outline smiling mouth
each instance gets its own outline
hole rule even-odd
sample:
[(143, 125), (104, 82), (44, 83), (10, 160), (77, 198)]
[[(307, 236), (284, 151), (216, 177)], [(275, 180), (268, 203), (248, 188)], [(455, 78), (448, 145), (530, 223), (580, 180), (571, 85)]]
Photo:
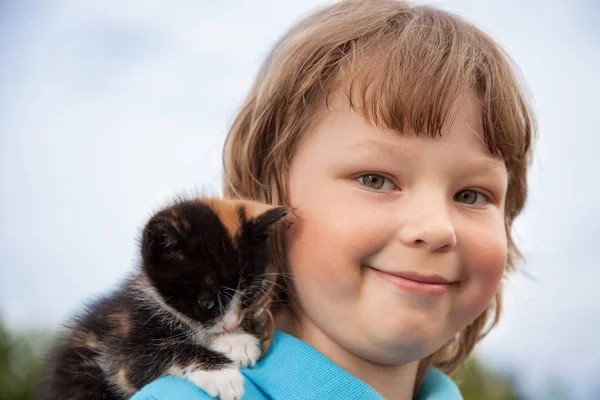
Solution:
[(367, 267), (375, 273), (380, 278), (392, 284), (396, 287), (402, 290), (426, 296), (440, 297), (447, 293), (450, 288), (451, 287), (459, 283), (451, 281), (438, 275), (427, 275), (410, 272), (403, 272), (395, 273), (385, 272), (371, 267)]

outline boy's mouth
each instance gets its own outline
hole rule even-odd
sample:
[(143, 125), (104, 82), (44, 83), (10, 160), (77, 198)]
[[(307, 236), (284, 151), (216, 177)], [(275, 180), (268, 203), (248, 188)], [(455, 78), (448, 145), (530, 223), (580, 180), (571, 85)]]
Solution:
[(423, 274), (410, 271), (392, 272), (384, 271), (368, 266), (367, 268), (371, 270), (380, 278), (403, 290), (428, 296), (433, 296), (437, 297), (445, 294), (451, 286), (458, 283), (447, 279), (439, 275), (433, 274)]

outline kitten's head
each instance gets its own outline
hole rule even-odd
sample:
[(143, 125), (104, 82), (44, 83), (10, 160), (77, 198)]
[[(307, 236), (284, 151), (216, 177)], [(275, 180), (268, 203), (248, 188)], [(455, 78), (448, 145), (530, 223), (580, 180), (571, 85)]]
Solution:
[(246, 310), (257, 297), (266, 281), (266, 268), (270, 260), (270, 239), (276, 225), (287, 213), (287, 209), (254, 202), (205, 198), (178, 202), (153, 216), (144, 229), (142, 237), (142, 269), (164, 302), (182, 314), (200, 323), (207, 329), (215, 333), (234, 330), (239, 324)]

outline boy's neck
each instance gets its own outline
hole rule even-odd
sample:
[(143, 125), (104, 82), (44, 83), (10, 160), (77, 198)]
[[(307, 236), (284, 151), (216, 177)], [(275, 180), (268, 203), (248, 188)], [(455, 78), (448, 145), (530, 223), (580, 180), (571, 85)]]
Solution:
[[(413, 399), (418, 366), (418, 362), (412, 362), (408, 364), (396, 365), (389, 365), (377, 363), (362, 358), (341, 346), (330, 338), (313, 324), (307, 317), (301, 316), (302, 321), (292, 324), (286, 323), (278, 324), (280, 329), (287, 332), (313, 346), (331, 360), (344, 369), (373, 388), (381, 395), (388, 400), (409, 400)], [(282, 319), (289, 321), (283, 315)]]

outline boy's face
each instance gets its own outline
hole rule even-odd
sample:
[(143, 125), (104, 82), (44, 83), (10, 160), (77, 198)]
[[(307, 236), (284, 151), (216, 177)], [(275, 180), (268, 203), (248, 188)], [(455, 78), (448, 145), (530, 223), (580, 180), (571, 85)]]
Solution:
[(502, 159), (491, 156), (482, 141), (481, 110), (475, 99), (464, 100), (451, 126), (446, 127), (440, 139), (407, 131), (404, 135), (378, 129), (366, 122), (361, 115), (348, 110), (339, 96), (333, 103), (335, 110), (327, 115), (304, 137), (292, 162), (289, 177), (290, 203), (298, 217), (288, 233), (288, 261), (293, 272), (300, 308), (300, 336), (343, 366), (350, 356), (385, 364), (402, 364), (422, 359), (437, 350), (475, 319), (489, 304), (497, 289), (506, 265), (507, 243), (504, 222), (504, 202), (508, 178)]

